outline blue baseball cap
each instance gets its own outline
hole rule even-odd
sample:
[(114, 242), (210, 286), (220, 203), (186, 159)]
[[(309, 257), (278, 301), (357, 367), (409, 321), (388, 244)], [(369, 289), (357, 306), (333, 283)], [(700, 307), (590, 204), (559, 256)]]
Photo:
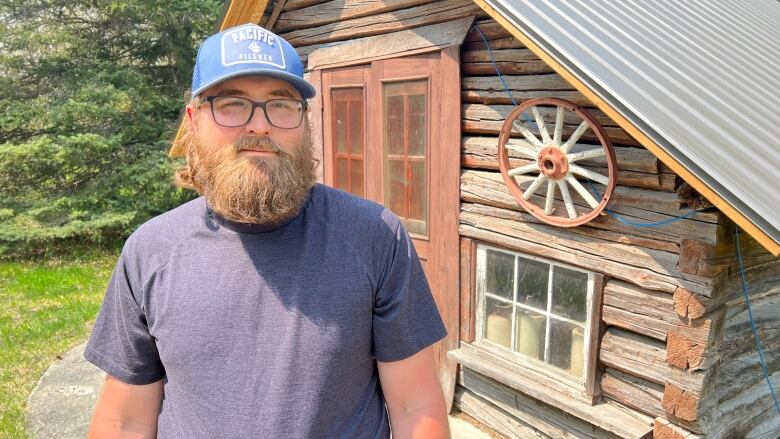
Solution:
[(204, 41), (199, 49), (193, 73), (192, 95), (197, 96), (206, 89), (219, 83), (232, 78), (249, 75), (262, 75), (274, 77), (288, 82), (295, 87), (304, 99), (312, 98), (316, 93), (315, 88), (307, 81), (303, 79), (303, 65), (295, 49), (285, 40), (271, 32), (255, 24), (244, 24), (223, 31), (211, 36)]

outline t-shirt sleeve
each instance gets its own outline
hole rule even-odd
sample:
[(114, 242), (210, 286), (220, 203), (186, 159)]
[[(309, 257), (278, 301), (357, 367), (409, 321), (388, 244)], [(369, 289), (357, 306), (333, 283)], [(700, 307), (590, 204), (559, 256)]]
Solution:
[(115, 268), (106, 291), (103, 303), (84, 353), (86, 359), (109, 374), (126, 383), (139, 385), (152, 383), (164, 377), (165, 371), (160, 359), (154, 339), (149, 331), (146, 317), (137, 299), (140, 295), (140, 288), (132, 281), (139, 277), (130, 269), (125, 250)]
[(374, 355), (377, 360), (385, 362), (396, 361), (407, 358), (445, 337), (447, 333), (411, 239), (399, 220), (392, 246), (392, 250), (388, 252), (384, 261), (384, 271), (375, 296), (373, 312), (373, 333)]

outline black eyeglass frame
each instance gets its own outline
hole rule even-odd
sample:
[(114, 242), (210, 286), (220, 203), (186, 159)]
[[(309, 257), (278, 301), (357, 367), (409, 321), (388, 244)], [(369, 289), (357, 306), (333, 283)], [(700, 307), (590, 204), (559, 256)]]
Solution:
[[(264, 117), (269, 124), (277, 128), (284, 129), (294, 129), (299, 127), (302, 123), (304, 115), (308, 105), (308, 103), (305, 99), (281, 98), (272, 99), (265, 101), (254, 101), (250, 99), (238, 96), (207, 96), (200, 98), (199, 103), (200, 105), (207, 101), (210, 105), (211, 113), (214, 122), (221, 126), (229, 128), (235, 128), (247, 125), (252, 120), (256, 108), (262, 108)], [(252, 104), (249, 116), (243, 124), (234, 126), (228, 125), (224, 125), (218, 122), (214, 110), (213, 100), (223, 98), (244, 99)], [(299, 102), (301, 106), (300, 116), (298, 124), (292, 127), (281, 127), (273, 123), (270, 119), (265, 105), (275, 101), (290, 101)]]

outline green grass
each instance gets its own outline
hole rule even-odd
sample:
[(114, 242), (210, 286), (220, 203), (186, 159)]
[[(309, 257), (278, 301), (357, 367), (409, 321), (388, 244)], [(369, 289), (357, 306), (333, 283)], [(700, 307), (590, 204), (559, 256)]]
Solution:
[(25, 427), (25, 411), (27, 398), (41, 376), (56, 358), (70, 348), (86, 339), (100, 306), (105, 289), (118, 254), (115, 250), (92, 250), (40, 261), (0, 261), (0, 438), (26, 438)]

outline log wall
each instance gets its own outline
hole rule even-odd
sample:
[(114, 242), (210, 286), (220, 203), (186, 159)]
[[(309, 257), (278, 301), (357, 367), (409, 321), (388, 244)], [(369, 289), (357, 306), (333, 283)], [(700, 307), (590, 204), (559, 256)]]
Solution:
[[(465, 239), (496, 244), (604, 274), (607, 280), (603, 291), (602, 334), (598, 351), (601, 397), (619, 409), (654, 421), (652, 436), (662, 438), (730, 437), (778, 429), (755, 359), (755, 345), (745, 318), (745, 310), (736, 293), (733, 224), (714, 208), (684, 220), (652, 228), (632, 227), (604, 214), (585, 225), (567, 230), (543, 224), (524, 211), (513, 198), (498, 173), (497, 148), (499, 128), (514, 105), (498, 79), (481, 36), (472, 29), (461, 48), (462, 143), (460, 160), (462, 169), (461, 184), (460, 235)], [(490, 44), (497, 65), (517, 102), (539, 97), (559, 97), (585, 107), (603, 125), (615, 147), (619, 171), (610, 210), (633, 222), (659, 222), (686, 213), (688, 206), (698, 208), (709, 204), (571, 85), (468, 0), (278, 0), (267, 25), (294, 45), (306, 63), (308, 55), (318, 48), (363, 37), (387, 34), (472, 16)], [(555, 407), (545, 404), (467, 369), (460, 376), (455, 405), (508, 437), (611, 437), (609, 433)], [(780, 325), (777, 320), (780, 290), (775, 260), (748, 238), (742, 246), (754, 287), (754, 304), (775, 382), (780, 388)], [(590, 160), (583, 167), (597, 171), (605, 169), (604, 161)], [(473, 322), (474, 307), (462, 311), (462, 322)], [(564, 137), (574, 131), (577, 121), (565, 120)], [(461, 335), (470, 342), (475, 328), (461, 328)], [(520, 156), (509, 157), (513, 167), (528, 163)], [(579, 143), (593, 143), (595, 139), (585, 135)]]

